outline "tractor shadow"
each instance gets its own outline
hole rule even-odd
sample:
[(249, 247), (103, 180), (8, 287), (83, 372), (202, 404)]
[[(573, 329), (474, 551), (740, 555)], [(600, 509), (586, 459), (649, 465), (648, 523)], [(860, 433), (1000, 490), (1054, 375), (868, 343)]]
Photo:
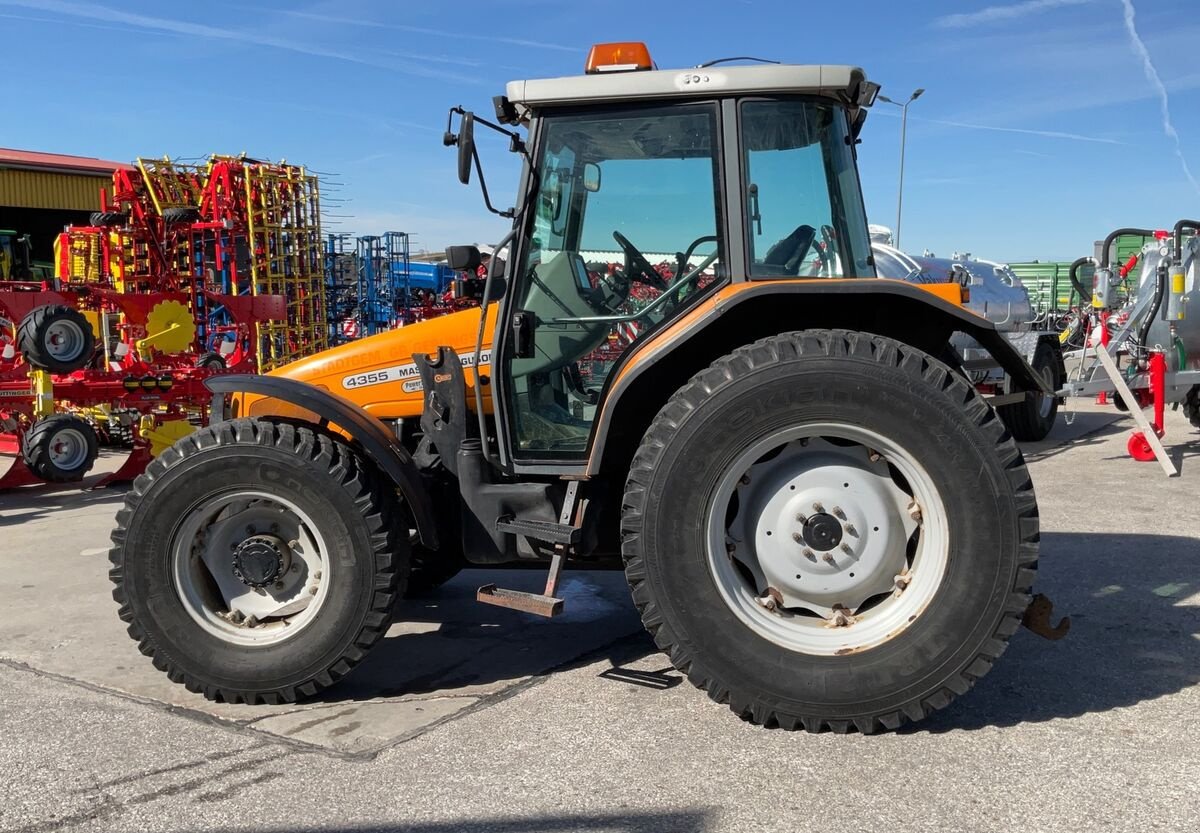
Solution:
[[(1176, 694), (1200, 683), (1200, 607), (1189, 598), (1200, 592), (1200, 545), (1194, 538), (1145, 534), (1046, 533), (1036, 588), (1055, 602), (1054, 622), (1069, 614), (1073, 625), (1066, 639), (1049, 643), (1021, 629), (994, 669), (976, 687), (945, 710), (901, 731), (937, 733), (1036, 723), (1102, 713)], [(468, 570), (427, 598), (404, 601), (397, 614), (402, 620), (353, 675), (317, 699), (328, 703), (430, 694), (486, 694), (505, 682), (532, 678), (606, 659), (609, 668), (598, 676), (607, 683), (641, 685), (667, 693), (680, 679), (642, 629), (620, 571), (567, 571), (562, 587), (567, 613), (551, 621), (475, 602), (475, 589), (486, 582), (539, 593), (543, 573), (525, 570)], [(659, 671), (637, 671), (646, 657)]]
[(1129, 430), (1134, 423), (1122, 414), (1111, 411), (1099, 412), (1075, 412), (1071, 424), (1067, 424), (1061, 412), (1056, 423), (1049, 436), (1043, 441), (1021, 443), (1022, 454), (1028, 463), (1049, 458), (1070, 450), (1101, 445), (1114, 435)]
[(470, 569), (426, 596), (401, 601), (396, 610), (396, 624), (352, 675), (317, 697), (316, 701), (339, 702), (440, 693), (487, 695), (494, 692), (496, 685), (544, 675), (548, 672), (608, 657), (615, 666), (644, 656), (654, 648), (644, 634), (621, 570), (566, 570), (557, 594), (565, 599), (564, 612), (552, 620), (476, 602), (477, 587), (491, 583), (517, 590), (539, 593), (544, 589), (545, 569), (539, 570), (512, 569), (498, 570)]
[(1054, 620), (1070, 614), (1071, 632), (1061, 641), (1047, 642), (1022, 629), (995, 667), (976, 687), (945, 710), (901, 731), (915, 733), (1007, 727), (1106, 712), (1175, 694), (1200, 683), (1200, 606), (1188, 599), (1200, 592), (1200, 543), (1195, 538), (1141, 534), (1044, 533), (1036, 590), (1049, 596), (1055, 604)]

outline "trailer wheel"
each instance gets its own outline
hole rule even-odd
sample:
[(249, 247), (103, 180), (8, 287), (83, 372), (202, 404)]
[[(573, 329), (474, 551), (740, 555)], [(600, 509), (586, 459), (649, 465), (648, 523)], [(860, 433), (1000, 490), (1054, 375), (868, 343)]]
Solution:
[(83, 314), (74, 308), (63, 305), (45, 305), (32, 310), (23, 319), (18, 331), (18, 347), (32, 366), (58, 374), (66, 374), (85, 367), (92, 359), (95, 348), (95, 338), (91, 325)]
[(93, 426), (77, 415), (64, 413), (52, 415), (36, 421), (22, 439), (22, 456), (27, 467), (42, 480), (49, 482), (69, 482), (81, 480), (94, 465), (99, 453), (99, 441)]
[[(996, 411), (1008, 427), (1016, 440), (1024, 442), (1036, 442), (1046, 438), (1054, 426), (1059, 406), (1059, 398), (1039, 394), (1016, 404), (1000, 406)], [(1047, 383), (1054, 391), (1061, 389), (1066, 379), (1066, 370), (1061, 350), (1052, 340), (1040, 339), (1036, 347), (1031, 366)]]
[(889, 339), (855, 332), (814, 330), (771, 337), (733, 352), (694, 377), (661, 409), (636, 453), (626, 485), (621, 522), (623, 556), (635, 603), (656, 643), (691, 682), (754, 723), (793, 729), (872, 732), (922, 718), (968, 690), (1002, 653), (1028, 605), (1038, 552), (1038, 513), (1033, 488), (1019, 450), (1001, 421), (966, 380), (924, 352)]
[(393, 490), (339, 438), (287, 423), (242, 419), (220, 423), (189, 435), (161, 454), (135, 482), (117, 519), (110, 556), (114, 598), (140, 650), (173, 680), (210, 699), (250, 703), (292, 702), (332, 685), (358, 664), (388, 628), (394, 601), (403, 590), (408, 570), (408, 543), (386, 519), (400, 509)]

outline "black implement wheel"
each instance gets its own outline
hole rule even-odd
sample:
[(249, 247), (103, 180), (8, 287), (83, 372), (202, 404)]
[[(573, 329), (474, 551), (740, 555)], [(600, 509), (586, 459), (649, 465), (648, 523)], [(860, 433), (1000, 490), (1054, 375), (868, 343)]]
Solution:
[(128, 221), (128, 216), (125, 212), (109, 211), (97, 211), (90, 214), (90, 225), (96, 227), (109, 227), (125, 225)]
[(199, 210), (193, 207), (171, 207), (163, 210), (161, 216), (164, 223), (171, 225), (196, 222), (200, 219), (201, 215)]
[(635, 456), (626, 485), (621, 524), (626, 573), (643, 622), (672, 663), (715, 700), (755, 723), (792, 729), (872, 732), (921, 718), (968, 690), (1002, 653), (1028, 605), (1038, 552), (1039, 529), (1036, 498), (1021, 454), (1002, 422), (967, 381), (931, 356), (893, 340), (855, 332), (814, 330), (771, 337), (733, 352), (694, 377), (660, 410)]
[[(1054, 426), (1059, 406), (1058, 397), (1036, 394), (1019, 403), (1001, 406), (995, 410), (1018, 441), (1039, 441), (1046, 438)], [(1047, 339), (1040, 339), (1037, 345), (1031, 364), (1032, 369), (1043, 378), (1051, 389), (1056, 391), (1062, 388), (1066, 380), (1066, 370), (1062, 352), (1057, 344)]]
[(198, 369), (219, 370), (225, 370), (227, 367), (226, 359), (219, 353), (215, 352), (205, 352), (197, 358), (195, 365)]
[(142, 652), (173, 680), (211, 699), (251, 703), (291, 702), (328, 687), (351, 671), (387, 629), (395, 599), (403, 590), (408, 570), (408, 542), (385, 520), (401, 509), (392, 489), (340, 439), (287, 423), (242, 419), (223, 422), (191, 434), (160, 455), (134, 483), (112, 533), (110, 576), (122, 618)]
[(37, 476), (46, 482), (70, 482), (80, 480), (93, 467), (98, 456), (99, 442), (94, 428), (85, 420), (73, 414), (53, 414), (36, 421), (22, 439), (22, 453), (25, 464)]
[(92, 360), (95, 349), (95, 337), (90, 323), (83, 314), (74, 308), (63, 305), (45, 305), (31, 310), (22, 321), (18, 331), (18, 346), (25, 358), (32, 366), (59, 374), (69, 373), (84, 367)]

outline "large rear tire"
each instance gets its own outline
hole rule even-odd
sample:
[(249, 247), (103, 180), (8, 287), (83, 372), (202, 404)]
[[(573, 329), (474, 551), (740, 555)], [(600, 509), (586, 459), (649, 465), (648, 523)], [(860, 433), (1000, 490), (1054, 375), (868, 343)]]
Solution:
[(121, 617), (142, 652), (173, 680), (210, 699), (251, 703), (276, 703), (313, 695), (348, 674), (387, 630), (395, 598), (402, 593), (408, 570), (408, 543), (386, 519), (401, 510), (394, 493), (347, 445), (329, 435), (286, 423), (242, 419), (219, 423), (187, 436), (154, 460), (129, 492), (112, 536), (110, 576)]
[(621, 526), (627, 576), (644, 623), (670, 661), (715, 700), (755, 723), (792, 729), (872, 732), (922, 718), (968, 690), (1002, 653), (1029, 603), (1038, 552), (1039, 529), (1036, 497), (1020, 452), (1003, 423), (963, 377), (919, 350), (885, 338), (855, 332), (814, 330), (771, 337), (733, 352), (694, 377), (660, 411), (636, 453), (626, 485)]

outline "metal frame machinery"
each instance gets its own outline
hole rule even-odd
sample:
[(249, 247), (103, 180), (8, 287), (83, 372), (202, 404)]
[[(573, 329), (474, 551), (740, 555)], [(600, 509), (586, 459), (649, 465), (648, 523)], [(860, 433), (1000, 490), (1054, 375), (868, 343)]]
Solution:
[[(71, 413), (94, 414), (107, 425), (110, 414), (135, 414), (134, 453), (116, 477), (123, 480), (138, 475), (151, 453), (166, 447), (190, 422), (204, 423), (209, 401), (202, 382), (215, 373), (254, 373), (320, 351), (328, 344), (317, 179), (300, 167), (237, 156), (212, 156), (202, 165), (142, 159), (129, 169), (117, 169), (89, 226), (70, 227), (56, 240), (56, 279), (0, 282), (0, 315), (13, 322), (13, 344), (0, 362), (0, 416), (17, 441), (58, 408)], [(17, 464), (0, 486), (28, 478)], [(80, 349), (67, 357), (61, 344), (74, 344)], [(109, 434), (125, 438), (125, 425)]]
[[(1080, 258), (1071, 265), (1070, 274), (1077, 293), (1091, 301), (1062, 337), (1076, 345), (1065, 355), (1069, 379), (1061, 392), (1064, 396), (1089, 397), (1102, 396), (1120, 409), (1129, 411), (1138, 426), (1130, 437), (1126, 448), (1133, 459), (1158, 462), (1169, 475), (1177, 472), (1159, 440), (1165, 435), (1163, 417), (1166, 404), (1181, 406), (1193, 425), (1200, 427), (1200, 334), (1196, 321), (1186, 317), (1188, 307), (1200, 302), (1200, 224), (1194, 220), (1179, 220), (1171, 230), (1116, 229), (1100, 244), (1097, 256)], [(1150, 240), (1120, 263), (1115, 252), (1117, 240), (1134, 235)], [(1080, 276), (1089, 265), (1094, 270), (1090, 287), (1083, 283)], [(1151, 406), (1154, 418), (1148, 421), (1141, 410)]]

